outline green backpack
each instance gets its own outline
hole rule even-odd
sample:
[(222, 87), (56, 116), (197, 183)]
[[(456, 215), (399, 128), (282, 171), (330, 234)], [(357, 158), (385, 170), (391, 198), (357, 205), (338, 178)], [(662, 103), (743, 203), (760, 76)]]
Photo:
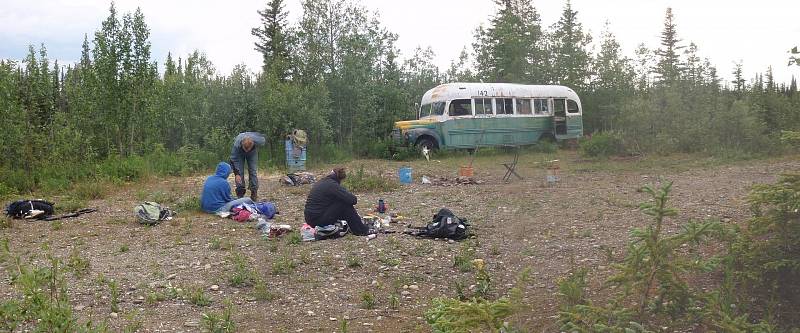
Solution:
[(142, 224), (150, 225), (154, 225), (164, 220), (170, 220), (176, 213), (168, 209), (155, 202), (144, 202), (144, 203), (137, 205), (134, 210), (137, 216), (138, 221)]

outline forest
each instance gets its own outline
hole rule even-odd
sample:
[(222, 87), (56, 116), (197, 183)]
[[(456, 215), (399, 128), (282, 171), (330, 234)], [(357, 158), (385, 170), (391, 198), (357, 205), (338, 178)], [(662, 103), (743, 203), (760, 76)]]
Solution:
[[(150, 32), (143, 12), (118, 13), (113, 2), (99, 30), (85, 35), (79, 62), (65, 65), (49, 59), (46, 45), (30, 46), (24, 61), (3, 60), (0, 64), (0, 116), (5, 122), (0, 138), (0, 193), (22, 193), (39, 190), (59, 191), (74, 181), (105, 177), (129, 180), (148, 172), (158, 174), (183, 174), (206, 168), (225, 156), (232, 137), (244, 130), (259, 130), (268, 136), (271, 165), (280, 164), (281, 138), (295, 127), (310, 132), (311, 158), (324, 161), (363, 156), (389, 158), (387, 137), (394, 121), (412, 119), (422, 93), (440, 83), (473, 81), (563, 85), (573, 88), (583, 98), (585, 135), (601, 136), (603, 148), (615, 154), (651, 154), (696, 153), (744, 158), (780, 154), (791, 148), (780, 138), (800, 129), (800, 115), (796, 81), (776, 83), (770, 67), (754, 77), (743, 77), (741, 63), (737, 64), (732, 81), (723, 81), (711, 60), (698, 57), (702, 45), (682, 40), (670, 8), (666, 8), (663, 26), (653, 26), (654, 33), (660, 30), (660, 45), (656, 50), (640, 45), (629, 59), (610, 29), (592, 37), (582, 27), (579, 14), (567, 0), (557, 23), (545, 28), (532, 0), (497, 0), (496, 11), (487, 25), (475, 27), (473, 40), (446, 69), (434, 65), (432, 48), (419, 48), (411, 55), (401, 55), (396, 45), (397, 35), (383, 27), (378, 16), (354, 0), (304, 0), (299, 21), (288, 23), (284, 0), (271, 0), (260, 13), (261, 24), (251, 30), (255, 50), (263, 55), (263, 68), (235, 67), (231, 73), (220, 74), (201, 50), (183, 55), (169, 54), (162, 65), (152, 59)], [(599, 50), (588, 49), (594, 39)]]

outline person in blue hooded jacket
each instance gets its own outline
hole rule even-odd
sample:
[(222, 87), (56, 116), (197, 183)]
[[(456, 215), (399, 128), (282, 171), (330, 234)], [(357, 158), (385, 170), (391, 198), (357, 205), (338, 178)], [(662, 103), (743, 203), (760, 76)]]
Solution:
[(208, 177), (204, 184), (200, 200), (201, 209), (208, 213), (229, 212), (231, 208), (244, 203), (253, 204), (253, 201), (248, 197), (239, 198), (234, 200), (231, 195), (231, 189), (227, 179), (232, 171), (232, 167), (227, 162), (220, 162), (217, 166), (215, 174)]

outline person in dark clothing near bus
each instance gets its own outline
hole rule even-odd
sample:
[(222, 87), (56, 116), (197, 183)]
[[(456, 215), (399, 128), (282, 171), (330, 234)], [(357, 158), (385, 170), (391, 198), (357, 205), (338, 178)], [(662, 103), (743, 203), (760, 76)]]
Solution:
[(346, 178), (346, 170), (343, 168), (335, 168), (329, 175), (318, 182), (313, 186), (307, 198), (304, 211), (305, 222), (312, 227), (329, 225), (333, 224), (338, 220), (345, 220), (353, 234), (361, 236), (368, 235), (370, 232), (369, 228), (363, 223), (354, 206), (357, 202), (357, 197), (349, 192), (339, 183)]

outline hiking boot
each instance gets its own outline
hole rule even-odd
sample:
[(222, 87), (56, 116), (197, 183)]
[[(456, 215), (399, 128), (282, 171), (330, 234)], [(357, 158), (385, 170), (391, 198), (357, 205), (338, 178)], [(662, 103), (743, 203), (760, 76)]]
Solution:
[(245, 195), (246, 191), (244, 188), (239, 188), (237, 187), (235, 191), (236, 193), (237, 198), (241, 198)]
[(251, 189), (251, 197), (250, 197), (253, 202), (258, 202), (257, 191), (256, 189)]

